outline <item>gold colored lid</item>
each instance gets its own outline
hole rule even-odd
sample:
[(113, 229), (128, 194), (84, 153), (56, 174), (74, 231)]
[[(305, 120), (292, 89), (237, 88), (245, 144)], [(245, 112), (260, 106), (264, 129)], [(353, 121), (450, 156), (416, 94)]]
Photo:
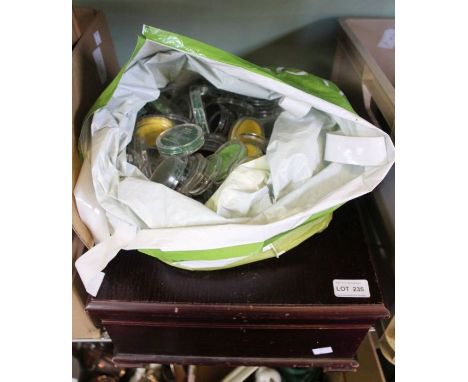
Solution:
[(174, 123), (169, 119), (162, 116), (145, 116), (140, 119), (137, 123), (136, 128), (136, 135), (144, 139), (147, 146), (155, 146), (157, 137), (163, 132), (173, 127)]

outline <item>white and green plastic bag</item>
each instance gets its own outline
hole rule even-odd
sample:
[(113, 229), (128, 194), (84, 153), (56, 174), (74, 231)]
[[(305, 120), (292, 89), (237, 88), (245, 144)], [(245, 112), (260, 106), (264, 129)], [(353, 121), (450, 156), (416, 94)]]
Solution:
[[(299, 70), (262, 68), (224, 51), (180, 35), (145, 26), (133, 53), (119, 74), (98, 99), (85, 120), (80, 139), (80, 148), (84, 163), (74, 192), (80, 216), (94, 236), (96, 245), (76, 261), (76, 267), (87, 291), (95, 296), (104, 278), (103, 269), (121, 249), (137, 249), (170, 265), (192, 270), (211, 270), (236, 266), (273, 257), (277, 257), (328, 226), (334, 210), (346, 202), (371, 191), (380, 183), (394, 162), (394, 147), (388, 135), (355, 114), (342, 92), (332, 83)], [(265, 156), (237, 167), (208, 202), (204, 205), (160, 184), (150, 181), (134, 166), (127, 162), (126, 147), (131, 141), (137, 113), (146, 103), (159, 98), (159, 90), (187, 72), (197, 72), (217, 88), (248, 96), (267, 99), (278, 99), (283, 111), (276, 120)]]

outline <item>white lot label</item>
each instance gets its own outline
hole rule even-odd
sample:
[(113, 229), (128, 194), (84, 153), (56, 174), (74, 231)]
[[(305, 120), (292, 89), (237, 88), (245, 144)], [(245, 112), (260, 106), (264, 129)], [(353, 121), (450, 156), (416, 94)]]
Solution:
[(361, 298), (370, 298), (370, 292), (369, 288), (368, 281), (363, 279), (361, 280), (348, 280), (335, 279), (333, 282), (334, 293), (336, 297)]
[(314, 355), (328, 354), (333, 353), (332, 347), (324, 347), (320, 348), (312, 349)]

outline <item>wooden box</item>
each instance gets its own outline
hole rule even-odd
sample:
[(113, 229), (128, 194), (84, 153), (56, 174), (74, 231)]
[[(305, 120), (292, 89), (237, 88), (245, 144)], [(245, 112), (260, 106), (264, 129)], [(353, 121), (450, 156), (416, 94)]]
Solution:
[[(330, 370), (351, 370), (359, 366), (354, 357), (360, 344), (375, 321), (388, 316), (388, 311), (384, 306), (361, 227), (356, 206), (351, 202), (337, 210), (329, 227), (278, 258), (220, 271), (187, 271), (171, 267), (147, 255), (134, 251), (122, 251), (105, 269), (106, 277), (96, 298), (88, 298), (87, 309), (97, 324), (105, 327), (114, 343), (115, 351), (114, 362), (122, 366), (132, 367), (148, 363), (302, 366), (318, 366)], [(371, 297), (336, 297), (333, 283), (334, 279), (367, 280)]]

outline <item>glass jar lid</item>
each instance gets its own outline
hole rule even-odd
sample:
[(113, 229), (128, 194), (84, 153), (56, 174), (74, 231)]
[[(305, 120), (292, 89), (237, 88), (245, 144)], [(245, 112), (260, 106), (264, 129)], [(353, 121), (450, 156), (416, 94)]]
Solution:
[(161, 133), (156, 140), (156, 144), (161, 154), (165, 156), (178, 155), (189, 155), (200, 149), (204, 143), (204, 132), (200, 127), (194, 124), (181, 124)]
[(190, 88), (189, 96), (190, 96), (191, 109), (194, 120), (197, 124), (201, 127), (205, 134), (207, 134), (210, 132), (209, 129), (203, 102), (202, 96), (210, 89), (206, 86), (195, 86)]
[(247, 156), (250, 158), (255, 158), (259, 157), (263, 155), (266, 149), (267, 145), (267, 141), (264, 137), (253, 134), (239, 134), (238, 139), (246, 146), (247, 152)]
[(161, 133), (173, 127), (175, 123), (170, 119), (166, 117), (158, 115), (147, 115), (140, 118), (137, 122), (135, 135), (139, 138), (143, 138), (145, 143), (149, 147), (154, 147), (156, 144), (156, 140)]
[(227, 136), (234, 120), (234, 114), (229, 109), (222, 105), (215, 102), (211, 102), (213, 103), (208, 104), (205, 109), (207, 114), (208, 124), (211, 132), (220, 135)]
[(156, 168), (152, 174), (150, 179), (155, 182), (160, 183), (172, 189), (174, 189), (180, 184), (184, 181), (185, 177), (186, 169), (188, 161), (187, 157), (169, 156), (162, 161)]
[(190, 123), (190, 120), (184, 116), (180, 114), (174, 114), (168, 113), (170, 114), (166, 114), (163, 116), (169, 119), (173, 122), (174, 126), (182, 124), (186, 124)]
[(220, 158), (221, 162), (220, 170), (216, 180), (219, 183), (225, 180), (231, 171), (242, 161), (247, 157), (247, 148), (243, 143), (238, 140), (232, 140), (227, 142), (217, 150), (215, 154)]
[(160, 113), (165, 115), (169, 114), (173, 114), (175, 110), (174, 109), (170, 99), (164, 94), (160, 94), (158, 98), (155, 100), (149, 102), (144, 106), (148, 109), (151, 110), (156, 113)]
[(186, 178), (177, 190), (180, 192), (187, 195), (200, 195), (210, 188), (210, 187), (215, 181), (221, 166), (220, 158), (214, 155), (205, 158), (201, 154), (197, 153), (189, 158), (188, 167), (188, 171), (186, 171)]
[(204, 137), (205, 141), (204, 146), (203, 144), (202, 150), (209, 153), (213, 153), (225, 143), (226, 143), (226, 138), (223, 136), (216, 134), (209, 134)]
[(265, 135), (264, 130), (262, 126), (256, 119), (250, 118), (242, 118), (237, 120), (230, 132), (230, 138), (233, 139), (239, 138), (240, 135), (246, 134), (250, 134), (262, 137), (266, 136)]
[(243, 116), (248, 116), (253, 115), (254, 111), (255, 111), (253, 106), (241, 98), (233, 96), (224, 97), (226, 96), (216, 97), (215, 102), (226, 107), (236, 115), (236, 118), (239, 118)]
[(274, 118), (278, 115), (281, 110), (278, 104), (278, 99), (271, 100), (249, 97), (247, 97), (246, 100), (248, 102), (254, 107), (254, 111), (253, 116), (261, 119), (270, 118)]

